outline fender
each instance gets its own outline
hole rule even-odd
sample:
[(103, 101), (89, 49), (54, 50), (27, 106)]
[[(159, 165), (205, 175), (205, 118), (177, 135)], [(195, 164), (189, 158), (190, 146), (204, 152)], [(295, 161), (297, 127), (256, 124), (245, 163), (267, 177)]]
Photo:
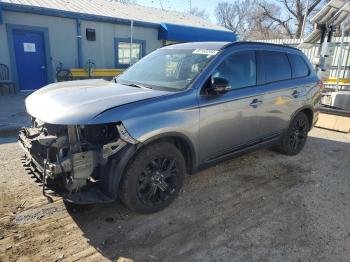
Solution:
[(119, 152), (110, 158), (110, 159), (106, 165), (100, 167), (101, 181), (100, 185), (101, 189), (106, 195), (116, 201), (118, 194), (118, 190), (121, 179), (126, 168), (131, 159), (136, 155), (136, 153), (140, 148), (142, 144), (137, 144), (133, 145), (129, 144)]
[(160, 134), (159, 134), (148, 139), (142, 144), (147, 145), (159, 140), (172, 138), (179, 139), (185, 143), (189, 150), (190, 162), (189, 170), (191, 173), (196, 169), (198, 165), (197, 160), (198, 159), (196, 150), (190, 138), (188, 138), (185, 134), (178, 132), (168, 132)]
[(117, 199), (119, 185), (122, 177), (127, 167), (130, 162), (139, 151), (144, 147), (154, 142), (162, 139), (171, 138), (176, 138), (180, 139), (185, 142), (188, 147), (190, 151), (190, 172), (196, 168), (197, 164), (197, 159), (194, 147), (189, 138), (188, 138), (183, 134), (175, 132), (167, 132), (169, 133), (160, 134), (149, 139), (143, 143), (133, 144), (135, 145), (129, 144), (119, 152), (112, 156), (106, 165), (100, 167), (101, 181), (100, 186), (102, 191), (109, 197), (113, 199)]
[(311, 122), (313, 123), (310, 123), (310, 130), (314, 124), (317, 119), (318, 110), (314, 110), (316, 109), (310, 105), (305, 105), (300, 108), (299, 108), (292, 114), (290, 118), (290, 123), (292, 120), (297, 114), (306, 109), (311, 110), (312, 114), (311, 118), (312, 116)]

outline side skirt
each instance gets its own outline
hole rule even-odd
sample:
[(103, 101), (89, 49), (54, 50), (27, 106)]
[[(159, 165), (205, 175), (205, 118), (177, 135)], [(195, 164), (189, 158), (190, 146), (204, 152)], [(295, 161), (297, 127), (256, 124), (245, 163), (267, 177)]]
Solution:
[(232, 150), (225, 153), (209, 159), (205, 162), (201, 164), (195, 169), (190, 173), (193, 174), (214, 165), (230, 159), (235, 158), (250, 152), (263, 148), (267, 148), (275, 146), (277, 146), (283, 133), (284, 132), (279, 132), (277, 135), (277, 133), (268, 137), (259, 140), (254, 143), (253, 142), (236, 147), (232, 149)]

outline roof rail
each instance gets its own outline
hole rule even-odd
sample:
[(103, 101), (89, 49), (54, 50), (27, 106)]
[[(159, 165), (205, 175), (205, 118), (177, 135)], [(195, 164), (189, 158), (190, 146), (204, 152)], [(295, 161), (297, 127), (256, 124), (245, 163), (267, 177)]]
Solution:
[(235, 42), (229, 43), (225, 45), (220, 49), (224, 49), (232, 46), (239, 45), (246, 45), (251, 44), (267, 46), (277, 46), (286, 48), (290, 48), (291, 49), (300, 51), (299, 49), (288, 45), (268, 43), (264, 42), (246, 41), (239, 41)]

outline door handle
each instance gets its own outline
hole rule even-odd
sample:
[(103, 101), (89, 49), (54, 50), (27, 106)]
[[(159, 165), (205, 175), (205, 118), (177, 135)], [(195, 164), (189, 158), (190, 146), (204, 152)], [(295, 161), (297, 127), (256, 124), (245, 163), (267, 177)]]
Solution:
[(42, 64), (41, 69), (45, 69), (47, 68), (43, 65)]
[(298, 98), (301, 93), (300, 91), (296, 90), (294, 90), (292, 94), (292, 95), (294, 98)]
[(263, 102), (262, 101), (258, 99), (254, 99), (250, 104), (251, 107), (256, 108), (262, 104)]

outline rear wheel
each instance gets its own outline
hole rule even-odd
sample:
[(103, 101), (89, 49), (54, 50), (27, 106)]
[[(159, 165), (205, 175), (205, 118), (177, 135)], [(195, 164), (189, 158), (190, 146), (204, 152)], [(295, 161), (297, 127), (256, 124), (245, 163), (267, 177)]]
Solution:
[(281, 142), (277, 149), (280, 152), (287, 155), (295, 155), (299, 153), (303, 148), (307, 139), (307, 135), (310, 128), (310, 125), (308, 117), (302, 112), (299, 112), (294, 118), (291, 122), (291, 123), (288, 129), (284, 135), (281, 140)]
[(122, 202), (129, 208), (139, 213), (151, 213), (159, 211), (169, 205), (176, 197), (183, 183), (185, 172), (186, 172), (185, 161), (180, 151), (173, 145), (169, 143), (162, 142), (151, 145), (140, 151), (130, 164), (121, 182), (121, 187), (119, 192), (119, 196)]

